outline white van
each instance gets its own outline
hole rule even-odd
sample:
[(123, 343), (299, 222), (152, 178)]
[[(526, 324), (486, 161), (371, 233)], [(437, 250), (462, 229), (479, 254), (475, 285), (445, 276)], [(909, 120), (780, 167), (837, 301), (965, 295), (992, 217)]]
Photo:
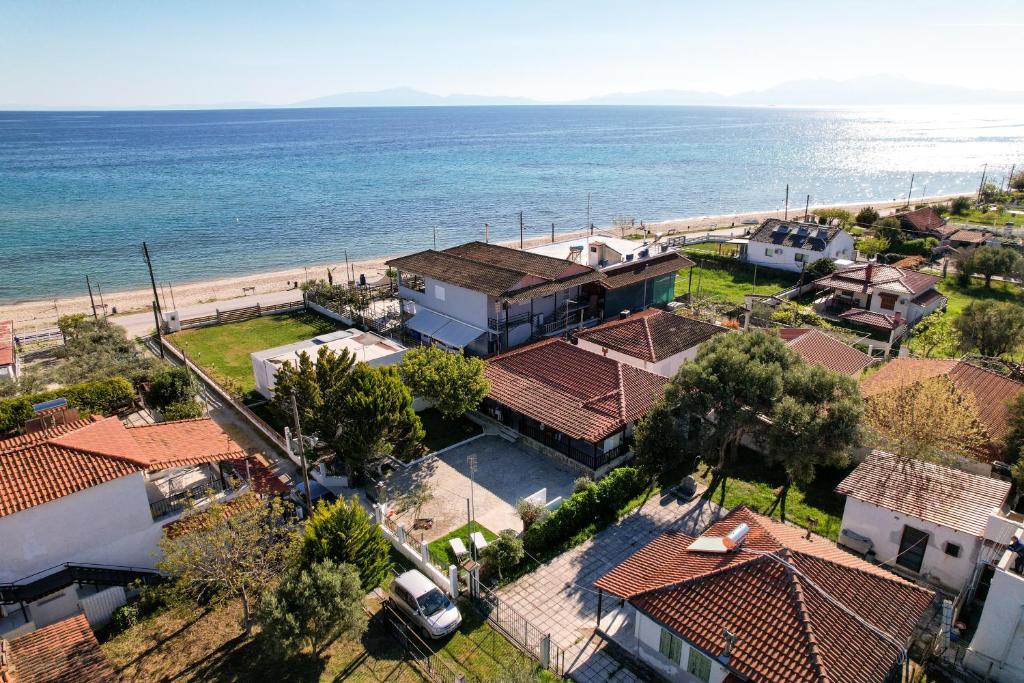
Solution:
[(391, 584), (388, 590), (393, 602), (400, 611), (406, 615), (419, 631), (432, 638), (440, 638), (449, 634), (458, 628), (461, 623), (461, 616), (457, 608), (445, 594), (419, 570), (409, 570), (396, 578)]

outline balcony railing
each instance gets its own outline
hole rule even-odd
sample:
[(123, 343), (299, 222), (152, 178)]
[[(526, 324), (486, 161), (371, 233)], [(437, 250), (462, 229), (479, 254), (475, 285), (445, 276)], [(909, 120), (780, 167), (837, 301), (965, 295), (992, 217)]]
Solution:
[(488, 317), (488, 327), (493, 330), (502, 331), (506, 328), (506, 324), (509, 328), (519, 325), (531, 322), (533, 316), (528, 312), (508, 316), (507, 320), (503, 315), (496, 318), (492, 317)]
[(552, 432), (527, 423), (521, 423), (518, 431), (525, 436), (559, 452), (573, 460), (593, 470), (597, 470), (617, 458), (629, 452), (632, 444), (626, 442), (605, 451), (595, 446), (589, 448), (581, 448), (577, 446), (567, 437), (556, 432)]
[(203, 482), (168, 497), (150, 502), (152, 519), (156, 521), (183, 511), (192, 507), (197, 503), (203, 500), (211, 493), (218, 495), (239, 490), (240, 486), (229, 483), (224, 483), (218, 478)]

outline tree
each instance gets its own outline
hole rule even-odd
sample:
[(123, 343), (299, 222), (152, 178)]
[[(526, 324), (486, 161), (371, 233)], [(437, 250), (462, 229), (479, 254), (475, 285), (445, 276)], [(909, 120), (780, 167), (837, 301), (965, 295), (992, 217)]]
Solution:
[(1008, 182), (1010, 189), (1018, 191), (1024, 191), (1024, 171), (1018, 171), (1011, 176)]
[(358, 573), (351, 565), (324, 560), (307, 567), (295, 566), (283, 576), (277, 588), (264, 596), (258, 615), (263, 634), (273, 645), (293, 652), (308, 646), (317, 657), (326, 647), (339, 638), (346, 640), (356, 640), (365, 632), (368, 621), (362, 602), (364, 596)]
[(812, 277), (822, 277), (834, 273), (837, 269), (835, 262), (832, 258), (824, 257), (814, 261), (809, 267), (808, 270)]
[(870, 226), (880, 219), (880, 213), (871, 206), (865, 206), (857, 213), (855, 221), (858, 226)]
[(307, 566), (326, 559), (341, 564), (350, 564), (356, 568), (364, 591), (369, 591), (381, 584), (390, 572), (390, 545), (367, 511), (361, 505), (357, 496), (353, 496), (351, 500), (342, 499), (330, 504), (322, 503), (316, 506), (306, 523), (302, 535), (301, 554)]
[(905, 236), (899, 219), (892, 217), (877, 220), (873, 226), (877, 237), (887, 240), (891, 248), (897, 248), (904, 240)]
[(105, 318), (94, 319), (79, 315), (60, 317), (58, 324), (65, 338), (63, 350), (66, 360), (52, 371), (52, 380), (65, 385), (108, 378), (115, 375), (125, 377), (137, 384), (145, 380), (164, 367), (159, 360), (146, 352), (133, 340), (129, 340), (124, 329)]
[(456, 418), (477, 407), (490, 390), (490, 384), (484, 375), (485, 363), (479, 358), (466, 357), (462, 352), (452, 353), (437, 347), (416, 347), (407, 352), (398, 367), (399, 375), (414, 394), (433, 400), (438, 410), (447, 418)]
[(525, 534), (533, 525), (542, 521), (547, 514), (547, 507), (526, 499), (520, 499), (516, 506), (516, 511), (523, 524), (523, 533)]
[(834, 220), (841, 226), (845, 227), (852, 221), (852, 214), (847, 210), (839, 208), (824, 208), (815, 210), (814, 214), (818, 219), (819, 224), (824, 225), (830, 225)]
[(858, 384), (854, 379), (819, 366), (801, 362), (791, 367), (784, 375), (783, 397), (773, 403), (767, 414), (766, 427), (758, 439), (764, 446), (769, 459), (782, 465), (787, 475), (785, 484), (778, 499), (781, 519), (785, 522), (785, 506), (787, 493), (792, 484), (805, 485), (814, 479), (817, 467), (822, 466), (842, 467), (848, 463), (850, 450), (860, 439), (860, 422), (864, 409)]
[(498, 537), (487, 545), (482, 552), (482, 556), (486, 564), (495, 568), (500, 579), (504, 571), (515, 567), (523, 558), (525, 554), (523, 542), (513, 529), (506, 529), (499, 532)]
[(171, 404), (162, 411), (163, 418), (169, 421), (191, 419), (202, 417), (205, 411), (202, 403), (194, 399)]
[(971, 210), (973, 203), (969, 197), (963, 196), (959, 196), (950, 201), (950, 210), (953, 215), (962, 215)]
[(655, 403), (649, 412), (638, 421), (634, 434), (634, 449), (636, 465), (645, 476), (664, 485), (673, 484), (695, 470), (700, 451), (698, 438), (700, 418), (679, 413), (662, 398)]
[(433, 492), (431, 486), (428, 481), (419, 481), (412, 486), (399, 496), (397, 502), (397, 506), (400, 512), (412, 510), (415, 518), (420, 518), (421, 508), (433, 499)]
[(970, 303), (954, 320), (953, 327), (960, 336), (960, 348), (968, 352), (976, 350), (983, 356), (996, 357), (1019, 348), (1024, 340), (1024, 308), (1008, 302), (983, 300)]
[(183, 367), (175, 367), (165, 369), (154, 376), (150, 381), (149, 386), (145, 393), (147, 404), (162, 411), (173, 404), (183, 403), (194, 400), (197, 393), (197, 389), (188, 370)]
[(913, 329), (913, 338), (917, 346), (917, 350), (926, 358), (931, 357), (934, 352), (941, 350), (941, 356), (953, 356), (959, 347), (960, 341), (959, 332), (953, 327), (953, 318), (941, 312), (935, 312), (925, 317), (917, 323)]
[(882, 237), (866, 237), (861, 239), (856, 242), (856, 249), (869, 258), (873, 258), (876, 254), (887, 252), (890, 247), (890, 241)]
[(980, 274), (984, 277), (986, 289), (990, 287), (992, 277), (998, 275), (1007, 275), (1012, 273), (1020, 257), (1012, 250), (1001, 247), (982, 246), (976, 249), (970, 262), (971, 272)]
[(977, 407), (971, 395), (959, 392), (947, 377), (934, 377), (918, 382), (911, 382), (871, 396), (866, 400), (865, 423), (875, 447), (906, 457), (932, 461), (948, 461), (957, 455), (976, 459), (984, 453), (988, 441), (977, 419)]
[(1016, 460), (1024, 455), (1024, 393), (1020, 393), (1013, 399), (1008, 402), (1008, 431), (1003, 444), (1007, 460)]
[(971, 276), (975, 269), (974, 260), (975, 249), (971, 248), (967, 248), (962, 250), (954, 252), (953, 259), (957, 270), (956, 277), (958, 284), (964, 287), (970, 286), (971, 280)]
[(320, 432), (344, 459), (352, 470), (358, 472), (365, 471), (367, 465), (389, 453), (401, 459), (410, 457), (419, 445), (424, 435), (423, 427), (412, 406), (412, 397), (408, 387), (402, 382), (395, 367), (376, 368), (360, 363), (350, 371), (345, 393), (325, 403), (321, 420), (326, 423)]
[(346, 348), (337, 353), (323, 346), (318, 352), (316, 362), (304, 351), (299, 353), (297, 366), (290, 363), (283, 364), (275, 375), (273, 404), (285, 415), (292, 416), (292, 397), (295, 397), (302, 425), (307, 434), (317, 434), (326, 441), (334, 436), (338, 426), (335, 418), (341, 398), (347, 392), (349, 376), (356, 362), (354, 355)]
[(263, 502), (254, 494), (246, 494), (227, 504), (213, 503), (203, 510), (186, 516), (181, 523), (186, 532), (178, 534), (175, 526), (166, 527), (159, 544), (163, 556), (156, 568), (172, 577), (179, 592), (200, 601), (239, 599), (243, 608), (243, 626), (248, 633), (251, 628), (253, 608), (258, 605), (262, 594), (284, 569), (294, 532), (286, 522), (284, 503), (275, 497)]

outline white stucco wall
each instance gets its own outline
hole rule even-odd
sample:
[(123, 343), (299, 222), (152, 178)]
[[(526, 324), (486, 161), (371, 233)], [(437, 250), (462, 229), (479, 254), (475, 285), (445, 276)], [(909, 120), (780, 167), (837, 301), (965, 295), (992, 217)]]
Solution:
[[(920, 575), (925, 579), (959, 592), (971, 577), (981, 545), (981, 538), (941, 526), (931, 522), (885, 509), (848, 496), (846, 500), (841, 527), (871, 539), (876, 556), (879, 561), (888, 562), (899, 554), (899, 544), (906, 525), (928, 533), (929, 537), (922, 564)], [(946, 542), (961, 545), (960, 557), (949, 556), (944, 551)], [(901, 566), (902, 571), (910, 572)]]
[[(823, 252), (761, 242), (750, 241), (747, 246), (747, 261), (756, 264), (790, 271), (799, 272), (803, 267), (804, 263), (796, 260), (795, 255), (799, 253), (804, 255), (807, 267), (821, 258), (842, 259), (854, 259), (854, 239), (847, 233), (841, 230), (831, 241)], [(771, 253), (766, 254), (766, 250)]]
[[(700, 683), (700, 680), (687, 672), (687, 662), (692, 646), (684, 639), (679, 666), (660, 654), (659, 647), (662, 627), (655, 621), (640, 612), (636, 612), (635, 633), (638, 645), (636, 655), (644, 662), (668, 680), (683, 683)], [(722, 683), (728, 674), (728, 670), (711, 656), (711, 672), (709, 683)], [(709, 657), (710, 653), (702, 653)]]
[(964, 657), (964, 667), (997, 683), (1014, 683), (1024, 680), (1024, 577), (1007, 570), (1013, 561), (1013, 553), (1005, 552), (993, 576), (986, 601), (973, 638)]
[(12, 581), (65, 562), (74, 562), (145, 567), (153, 567), (155, 563), (152, 554), (156, 549), (161, 527), (152, 520), (142, 473), (134, 473), (22, 511), (0, 518), (0, 581)]
[[(486, 294), (478, 292), (430, 278), (424, 278), (425, 292), (418, 292), (400, 285), (400, 297), (405, 300), (410, 300), (421, 306), (463, 322), (486, 329), (488, 314), (488, 298)], [(438, 296), (443, 292), (443, 300)]]
[(589, 340), (579, 339), (577, 344), (580, 348), (599, 355), (604, 355), (619, 362), (668, 378), (672, 377), (685, 362), (692, 361), (696, 355), (700, 345), (692, 347), (670, 357), (656, 362), (649, 362), (612, 349), (607, 349), (607, 353), (603, 352), (604, 347)]

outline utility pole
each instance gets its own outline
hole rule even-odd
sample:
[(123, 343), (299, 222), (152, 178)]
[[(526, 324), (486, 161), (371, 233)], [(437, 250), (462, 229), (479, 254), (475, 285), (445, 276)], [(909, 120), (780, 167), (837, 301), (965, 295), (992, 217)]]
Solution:
[(551, 223), (551, 242), (554, 243), (555, 241), (555, 223)]
[(789, 183), (786, 184), (785, 198), (784, 220), (788, 220), (788, 214), (789, 192)]
[(590, 234), (593, 235), (593, 230), (591, 214), (591, 194), (592, 193), (588, 192), (587, 205), (587, 221), (586, 225), (590, 230)]
[(987, 171), (987, 162), (983, 167), (983, 172), (979, 186), (977, 200), (980, 203), (985, 182)]
[(142, 247), (144, 257), (146, 261), (151, 282), (154, 300), (154, 313), (156, 317), (156, 332), (158, 339), (158, 344), (161, 358), (165, 357), (162, 338), (161, 321), (161, 312), (159, 302), (159, 297), (156, 286), (150, 254), (146, 243), (144, 240)]
[(910, 184), (910, 186), (907, 197), (907, 202), (906, 206), (909, 208), (911, 200), (911, 197), (913, 189), (915, 175), (916, 174), (912, 173)]
[[(470, 477), (470, 493), (469, 504), (470, 508), (469, 533), (470, 540), (472, 540), (473, 526), (475, 519), (475, 494), (474, 490), (475, 476), (477, 461), (475, 453), (467, 456), (467, 461)], [(475, 544), (471, 543), (470, 547), (474, 550), (474, 555), (478, 554)], [(478, 557), (473, 558), (478, 560)]]
[(1015, 169), (1016, 167), (1014, 163), (1011, 167), (1010, 172), (1007, 178), (1006, 191), (1009, 191), (1014, 175)]
[(94, 319), (98, 320), (98, 316), (93, 296), (89, 275), (86, 275), (86, 282), (90, 300), (90, 302), (94, 318)]
[(312, 506), (310, 494), (310, 487), (306, 457), (304, 451), (304, 446), (296, 398), (293, 392), (291, 399), (293, 419), (296, 432), (303, 477), (306, 508), (307, 515), (312, 515)]
[(104, 311), (104, 317), (107, 318), (107, 308), (104, 301), (100, 284), (97, 282), (96, 286), (97, 294), (100, 300), (100, 303), (99, 307)]
[(489, 224), (485, 223), (484, 225), (484, 229), (485, 243), (489, 243)]
[(349, 257), (348, 259), (347, 247), (344, 250), (346, 269), (346, 288), (350, 284), (351, 280), (350, 280)]
[(521, 210), (519, 213), (520, 243), (520, 248), (523, 249), (524, 247), (524, 234), (523, 217), (523, 213)]
[(805, 208), (804, 222), (808, 222), (809, 220), (809, 203), (810, 195), (808, 194), (806, 199)]
[(437, 228), (435, 224), (433, 227), (433, 248), (436, 252), (437, 246)]
[(169, 280), (167, 284), (171, 296), (172, 302), (172, 306), (176, 311), (177, 309), (172, 284)]

